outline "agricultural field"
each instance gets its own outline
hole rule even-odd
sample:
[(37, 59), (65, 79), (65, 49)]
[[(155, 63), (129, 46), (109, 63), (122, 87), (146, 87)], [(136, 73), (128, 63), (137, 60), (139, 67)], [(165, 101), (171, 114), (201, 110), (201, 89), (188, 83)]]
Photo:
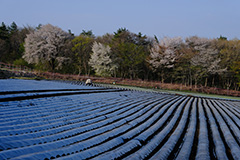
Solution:
[(86, 86), (78, 82), (68, 82), (24, 80), (16, 80), (0, 80), (0, 159), (72, 159), (127, 159), (131, 160), (146, 159), (196, 159), (200, 160), (215, 159), (240, 159), (240, 101), (237, 100), (203, 97), (183, 95), (160, 92), (140, 91), (118, 88), (113, 88), (101, 86)]

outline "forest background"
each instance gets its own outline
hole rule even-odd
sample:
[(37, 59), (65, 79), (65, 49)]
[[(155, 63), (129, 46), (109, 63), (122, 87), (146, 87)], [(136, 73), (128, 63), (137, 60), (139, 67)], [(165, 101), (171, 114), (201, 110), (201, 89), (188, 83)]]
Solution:
[(194, 36), (188, 37), (184, 39), (180, 37), (165, 37), (159, 40), (157, 36), (149, 37), (141, 33), (133, 33), (125, 28), (119, 28), (115, 33), (107, 33), (101, 36), (95, 36), (91, 30), (87, 31), (83, 30), (79, 35), (74, 35), (71, 30), (65, 31), (58, 27), (50, 24), (42, 25), (35, 27), (27, 26), (19, 28), (15, 22), (8, 26), (3, 21), (0, 26), (0, 62), (9, 63), (17, 65), (23, 65), (37, 70), (54, 72), (66, 74), (91, 75), (103, 77), (113, 77), (126, 78), (134, 80), (157, 81), (164, 83), (170, 83), (181, 84), (187, 86), (196, 86), (213, 87), (225, 89), (239, 90), (240, 82), (240, 40), (236, 39), (229, 40), (221, 35), (217, 38), (211, 39)]

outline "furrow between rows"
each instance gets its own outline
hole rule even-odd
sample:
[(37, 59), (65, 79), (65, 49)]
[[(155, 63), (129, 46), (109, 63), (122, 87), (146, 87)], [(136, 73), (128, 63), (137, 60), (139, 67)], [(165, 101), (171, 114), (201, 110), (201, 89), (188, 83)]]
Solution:
[[(89, 119), (85, 121), (80, 121), (79, 125), (75, 126), (75, 124), (70, 124), (70, 127), (72, 127), (68, 130), (65, 129), (63, 132), (55, 133), (50, 136), (45, 135), (46, 138), (40, 138), (42, 140), (38, 140), (39, 138), (36, 138), (28, 140), (29, 142), (29, 143), (26, 142), (23, 139), (15, 141), (9, 141), (9, 138), (3, 137), (5, 138), (1, 140), (3, 141), (4, 141), (4, 139), (6, 144), (3, 146), (14, 146), (16, 147), (21, 146), (25, 146), (24, 143), (25, 142), (27, 146), (30, 142), (32, 143), (39, 144), (49, 142), (50, 140), (52, 141), (66, 137), (71, 136), (72, 138), (73, 134), (72, 136), (73, 132), (75, 135), (80, 134), (79, 129), (79, 127), (83, 128), (83, 127), (87, 128), (90, 125), (94, 126), (94, 123), (101, 123), (102, 120), (106, 120), (106, 117), (113, 117), (115, 116), (117, 111), (123, 112), (127, 109), (132, 107), (130, 106), (134, 104), (136, 106), (141, 103), (143, 102), (139, 101), (137, 102), (133, 102), (129, 103), (129, 104), (125, 102), (127, 104), (123, 105), (124, 104), (117, 106), (119, 107), (113, 106), (115, 107), (109, 107), (108, 110), (110, 110), (109, 113), (105, 112), (97, 112), (94, 114), (93, 115), (92, 119)], [(72, 133), (71, 135), (67, 134), (68, 132)], [(58, 135), (63, 135), (61, 136), (56, 136)], [(64, 128), (64, 126), (60, 127), (63, 128)], [(90, 118), (89, 115), (88, 117)], [(146, 99), (145, 101), (147, 101)]]
[(148, 159), (158, 152), (162, 146), (163, 146), (175, 129), (177, 122), (180, 121), (185, 106), (189, 100), (189, 98), (181, 98), (183, 99), (177, 101), (174, 105), (168, 106), (171, 107), (164, 115), (164, 116), (149, 128), (138, 136), (133, 139), (135, 139), (141, 142), (142, 145), (140, 149), (129, 155), (124, 159)]
[[(60, 142), (56, 141), (56, 143), (52, 145), (48, 144), (45, 145), (45, 144), (42, 145), (47, 146), (43, 149), (49, 149), (47, 148), (52, 149), (52, 147), (57, 146), (61, 145), (59, 146), (63, 146), (65, 145), (60, 143)], [(64, 143), (72, 143), (70, 141), (70, 137), (69, 140), (64, 140), (64, 138), (61, 142)], [(121, 120), (120, 119), (124, 117), (118, 116), (114, 119), (116, 120), (117, 119)], [(36, 147), (38, 148), (42, 148), (41, 145), (39, 146), (37, 146), (35, 147), (36, 150)], [(139, 106), (141, 104), (135, 104), (135, 106)], [(28, 150), (28, 148), (31, 149), (31, 147), (27, 147), (26, 150)], [(106, 123), (110, 123), (110, 121), (106, 121)], [(4, 155), (6, 155), (9, 153), (4, 153)], [(133, 114), (135, 112), (133, 109)], [(98, 126), (103, 126), (99, 124)], [(69, 147), (71, 147), (71, 148), (75, 145)], [(96, 125), (95, 129), (97, 127)], [(21, 149), (24, 150), (24, 149), (25, 148)], [(16, 152), (18, 151), (16, 150), (15, 150)], [(94, 129), (93, 127), (92, 129)], [(79, 136), (81, 136), (80, 134)], [(95, 136), (94, 138), (96, 138)], [(93, 142), (95, 142), (94, 140)], [(58, 148), (60, 147), (56, 147)], [(0, 153), (1, 155), (1, 151)]]

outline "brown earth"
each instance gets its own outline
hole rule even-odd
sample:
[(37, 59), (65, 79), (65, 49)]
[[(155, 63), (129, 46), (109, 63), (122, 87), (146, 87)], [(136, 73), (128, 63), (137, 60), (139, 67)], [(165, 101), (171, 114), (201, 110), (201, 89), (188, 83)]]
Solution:
[(240, 91), (223, 89), (212, 87), (196, 86), (198, 87), (192, 86), (188, 86), (180, 84), (164, 83), (162, 83), (158, 81), (151, 81), (135, 80), (119, 78), (111, 78), (95, 77), (89, 76), (69, 75), (65, 75), (57, 73), (44, 72), (26, 73), (22, 72), (18, 73), (13, 72), (4, 70), (0, 70), (0, 79), (6, 79), (12, 77), (32, 77), (37, 78), (41, 77), (47, 79), (57, 79), (68, 80), (87, 81), (85, 80), (89, 78), (91, 79), (93, 83), (99, 83), (110, 84), (123, 85), (141, 87), (145, 88), (160, 89), (172, 90), (181, 91), (191, 91), (200, 93), (213, 94), (231, 96), (240, 97)]

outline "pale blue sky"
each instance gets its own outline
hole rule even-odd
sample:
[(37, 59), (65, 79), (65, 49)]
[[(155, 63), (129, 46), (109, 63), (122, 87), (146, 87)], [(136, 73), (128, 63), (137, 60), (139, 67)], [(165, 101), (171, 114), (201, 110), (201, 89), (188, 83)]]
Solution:
[(141, 32), (146, 35), (152, 37), (155, 35), (161, 38), (165, 36), (172, 37), (182, 36), (183, 38), (196, 35), (200, 37), (213, 38), (219, 37), (220, 35), (225, 36), (229, 39), (237, 38), (240, 39), (240, 0), (37, 0), (0, 0), (0, 22), (5, 22), (5, 24), (10, 25), (13, 21), (19, 26), (24, 26), (28, 25), (33, 26), (38, 26), (38, 24), (45, 24), (49, 23), (59, 27), (66, 31), (70, 29), (76, 36), (84, 30), (92, 30), (95, 35), (100, 36), (106, 33), (111, 33), (116, 32), (118, 28), (124, 27), (135, 33)]

